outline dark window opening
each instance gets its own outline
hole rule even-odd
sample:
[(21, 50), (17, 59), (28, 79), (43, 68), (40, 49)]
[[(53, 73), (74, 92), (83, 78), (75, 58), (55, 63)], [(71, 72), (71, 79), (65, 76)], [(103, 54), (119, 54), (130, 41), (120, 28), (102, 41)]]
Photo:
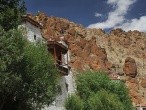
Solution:
[(65, 82), (66, 88), (68, 92), (68, 84)]
[(36, 35), (34, 35), (34, 40), (36, 40)]
[(61, 55), (58, 55), (57, 58), (57, 64), (60, 65), (62, 64), (61, 57)]

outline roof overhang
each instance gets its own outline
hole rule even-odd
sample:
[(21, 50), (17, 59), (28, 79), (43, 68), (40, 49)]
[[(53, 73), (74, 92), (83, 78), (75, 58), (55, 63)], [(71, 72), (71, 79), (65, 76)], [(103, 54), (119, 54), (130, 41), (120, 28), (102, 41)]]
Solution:
[(27, 21), (28, 22), (41, 29), (44, 27), (39, 23), (27, 15), (23, 15), (22, 18), (23, 22)]
[(63, 52), (61, 53), (67, 53), (68, 49), (67, 47), (62, 44), (55, 41), (47, 41), (47, 42), (48, 49), (52, 49), (55, 48), (61, 51)]

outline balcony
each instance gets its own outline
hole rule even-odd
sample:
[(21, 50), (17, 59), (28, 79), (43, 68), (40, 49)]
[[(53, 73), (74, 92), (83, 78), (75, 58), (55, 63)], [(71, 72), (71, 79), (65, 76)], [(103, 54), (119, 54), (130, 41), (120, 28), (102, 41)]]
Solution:
[(61, 42), (53, 41), (48, 41), (48, 45), (47, 43), (48, 47), (48, 51), (53, 55), (54, 59), (55, 62), (54, 62), (57, 69), (60, 71), (61, 75), (68, 75), (70, 68), (70, 66), (68, 66), (68, 46)]

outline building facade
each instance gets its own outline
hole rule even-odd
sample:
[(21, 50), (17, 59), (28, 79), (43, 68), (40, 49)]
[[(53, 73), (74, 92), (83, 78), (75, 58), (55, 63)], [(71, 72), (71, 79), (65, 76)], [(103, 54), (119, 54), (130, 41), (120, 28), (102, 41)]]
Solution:
[[(69, 54), (68, 47), (62, 40), (58, 41), (54, 41), (48, 40), (50, 41), (45, 41), (47, 42), (48, 50), (52, 55), (54, 58), (54, 63), (60, 74), (60, 76), (61, 76), (57, 86), (57, 89), (58, 93), (55, 100), (49, 107), (47, 106), (45, 106), (43, 110), (64, 110), (64, 103), (69, 94), (70, 94), (74, 93), (75, 89), (73, 75), (71, 71), (71, 69), (68, 63), (70, 59)], [(43, 40), (43, 37), (41, 33), (42, 26), (37, 22), (32, 19), (28, 16), (23, 16), (23, 22), (21, 26), (18, 27), (21, 28), (24, 30), (24, 36), (26, 36), (29, 41), (35, 43), (39, 42)]]
[(32, 19), (28, 16), (27, 15), (22, 17), (23, 19), (23, 20), (22, 24), (18, 27), (21, 28), (24, 30), (24, 33), (27, 38), (30, 42), (38, 42), (42, 40), (43, 38), (42, 34), (41, 33), (42, 25), (41, 25), (37, 22)]

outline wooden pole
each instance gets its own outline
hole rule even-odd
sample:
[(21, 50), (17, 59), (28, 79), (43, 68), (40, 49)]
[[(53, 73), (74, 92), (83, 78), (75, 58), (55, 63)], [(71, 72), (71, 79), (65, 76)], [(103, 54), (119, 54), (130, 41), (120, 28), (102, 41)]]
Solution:
[(54, 53), (55, 65), (56, 67), (56, 48), (54, 46)]
[(69, 43), (67, 41), (67, 68), (68, 66), (68, 59), (69, 61), (68, 57), (69, 58), (68, 54), (69, 56)]

